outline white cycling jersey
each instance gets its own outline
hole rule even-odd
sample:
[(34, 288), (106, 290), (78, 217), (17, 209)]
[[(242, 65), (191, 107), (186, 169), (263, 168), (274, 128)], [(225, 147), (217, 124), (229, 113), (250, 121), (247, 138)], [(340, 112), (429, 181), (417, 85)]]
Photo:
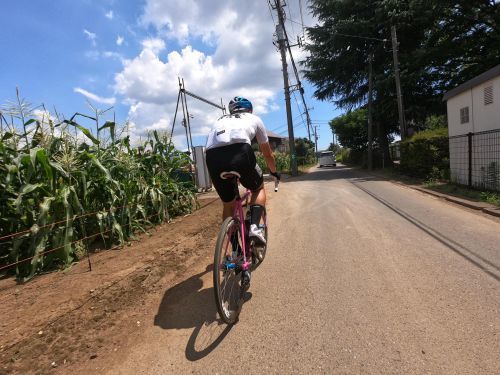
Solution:
[(260, 144), (268, 142), (268, 137), (262, 120), (257, 116), (250, 113), (244, 112), (230, 115), (226, 115), (220, 118), (214, 125), (209, 134), (206, 146), (206, 150), (238, 143), (245, 143), (250, 144), (255, 136), (259, 145)]

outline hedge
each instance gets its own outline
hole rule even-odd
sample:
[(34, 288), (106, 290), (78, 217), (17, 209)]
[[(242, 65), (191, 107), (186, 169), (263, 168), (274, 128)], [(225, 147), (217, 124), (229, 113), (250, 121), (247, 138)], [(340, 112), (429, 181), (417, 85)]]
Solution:
[(449, 149), (448, 132), (447, 128), (440, 128), (419, 132), (409, 139), (401, 142), (400, 147), (401, 155), (400, 168), (402, 172), (420, 178), (443, 179), (447, 179), (449, 175)]

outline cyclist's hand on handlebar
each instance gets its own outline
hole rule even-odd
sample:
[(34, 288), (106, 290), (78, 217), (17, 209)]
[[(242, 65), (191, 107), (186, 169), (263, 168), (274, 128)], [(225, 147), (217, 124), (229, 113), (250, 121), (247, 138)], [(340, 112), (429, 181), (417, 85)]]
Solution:
[(270, 172), (270, 176), (271, 175), (276, 178), (277, 181), (280, 181), (281, 177), (281, 174), (278, 172)]

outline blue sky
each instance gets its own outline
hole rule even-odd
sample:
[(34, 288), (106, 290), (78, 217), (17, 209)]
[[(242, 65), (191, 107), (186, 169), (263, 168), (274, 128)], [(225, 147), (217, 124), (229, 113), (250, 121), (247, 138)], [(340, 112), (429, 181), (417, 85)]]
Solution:
[[(151, 129), (170, 131), (177, 97), (177, 76), (183, 77), (188, 90), (213, 101), (227, 103), (232, 96), (243, 95), (253, 101), (256, 114), (261, 116), (268, 129), (286, 136), (287, 130), (280, 57), (278, 52), (272, 44), (276, 14), (270, 11), (266, 0), (247, 1), (239, 0), (218, 1), (214, 0), (162, 0), (124, 1), (112, 0), (38, 1), (19, 0), (3, 2), (2, 30), (0, 41), (2, 51), (0, 75), (0, 105), (15, 98), (15, 90), (18, 86), (22, 96), (35, 105), (43, 104), (54, 114), (54, 109), (68, 117), (77, 112), (90, 113), (86, 98), (96, 107), (104, 109), (112, 106), (117, 122), (122, 123), (129, 119), (131, 137), (138, 139)], [(318, 101), (312, 98), (313, 88), (304, 80), (307, 106), (314, 108), (311, 112), (311, 119), (318, 127), (319, 149), (327, 148), (333, 137), (326, 122), (339, 114), (332, 103)], [(189, 109), (192, 114), (193, 145), (203, 145), (211, 122), (221, 113), (204, 104), (188, 98)], [(290, 0), (287, 9), (287, 30), (291, 39), (301, 33), (299, 0)], [(308, 136), (300, 115), (303, 110), (300, 97), (297, 92), (298, 105), (292, 95), (292, 107), (296, 137)], [(177, 122), (174, 142), (180, 148), (186, 148), (183, 130)], [(293, 51), (296, 62), (304, 57), (304, 51), (294, 46)], [(303, 6), (304, 24), (311, 25), (314, 21)]]

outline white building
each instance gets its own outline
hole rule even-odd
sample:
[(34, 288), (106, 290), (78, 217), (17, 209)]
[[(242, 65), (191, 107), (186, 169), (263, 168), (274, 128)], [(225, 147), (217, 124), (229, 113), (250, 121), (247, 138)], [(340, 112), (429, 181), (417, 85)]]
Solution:
[(451, 90), (445, 94), (443, 100), (447, 100), (447, 108), (449, 136), (462, 135), (470, 132), (475, 133), (488, 130), (500, 129), (500, 65), (497, 66), (474, 78)]
[(447, 100), (448, 129), (450, 140), (450, 169), (452, 181), (471, 186), (496, 190), (500, 190), (500, 65), (497, 66), (449, 91), (444, 96), (443, 100)]

